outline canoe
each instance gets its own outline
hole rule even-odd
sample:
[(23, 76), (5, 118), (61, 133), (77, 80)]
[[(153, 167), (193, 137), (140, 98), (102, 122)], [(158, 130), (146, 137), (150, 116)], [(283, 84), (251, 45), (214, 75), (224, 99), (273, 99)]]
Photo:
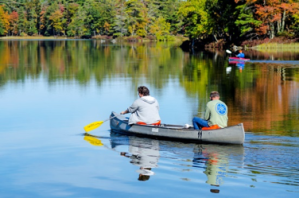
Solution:
[(231, 126), (225, 128), (209, 130), (196, 130), (192, 128), (186, 128), (182, 125), (162, 124), (158, 126), (148, 125), (139, 125), (135, 124), (131, 125), (128, 124), (128, 118), (122, 115), (112, 112), (110, 116), (110, 126), (112, 131), (131, 135), (142, 136), (146, 136), (154, 138), (163, 139), (170, 139), (182, 141), (193, 142), (200, 143), (198, 142), (209, 143), (234, 144), (244, 144), (245, 134), (243, 124), (241, 123), (237, 125)]
[(250, 59), (243, 58), (233, 57), (229, 57), (229, 61), (250, 61)]

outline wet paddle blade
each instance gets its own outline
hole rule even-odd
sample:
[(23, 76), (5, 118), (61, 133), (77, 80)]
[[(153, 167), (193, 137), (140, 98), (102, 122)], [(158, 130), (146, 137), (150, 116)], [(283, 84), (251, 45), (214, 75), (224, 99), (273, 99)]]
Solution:
[(88, 132), (97, 128), (102, 125), (104, 121), (97, 121), (92, 123), (91, 123), (85, 126), (84, 128), (85, 132)]

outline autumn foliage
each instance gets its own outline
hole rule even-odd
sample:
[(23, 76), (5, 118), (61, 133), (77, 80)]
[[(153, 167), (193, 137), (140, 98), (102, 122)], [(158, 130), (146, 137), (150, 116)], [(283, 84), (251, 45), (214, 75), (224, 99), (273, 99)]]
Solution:
[(8, 12), (4, 11), (3, 6), (0, 6), (0, 35), (6, 35), (10, 28), (10, 14), (9, 16)]
[(282, 32), (285, 30), (286, 22), (294, 13), (298, 12), (299, 8), (299, 4), (289, 1), (291, 2), (285, 2), (278, 0), (268, 0), (270, 1), (265, 1), (264, 4), (258, 4), (254, 7), (256, 7), (256, 11), (255, 13), (258, 20), (262, 21), (262, 24), (258, 27), (256, 29), (259, 34), (263, 35), (267, 34), (271, 37), (269, 38), (274, 38), (276, 34), (277, 33)]
[(177, 34), (184, 35), (194, 40), (206, 40), (217, 41), (252, 40), (269, 38), (272, 39), (278, 36), (296, 37), (299, 33), (299, 1), (287, 0), (173, 0), (70, 0), (53, 0), (49, 1), (33, 0), (28, 1), (20, 0), (14, 1), (8, 1), (0, 6), (0, 35), (5, 36), (25, 35), (66, 36), (80, 38), (80, 37), (89, 38), (93, 37), (97, 38), (125, 36), (155, 38), (159, 40), (163, 40)]

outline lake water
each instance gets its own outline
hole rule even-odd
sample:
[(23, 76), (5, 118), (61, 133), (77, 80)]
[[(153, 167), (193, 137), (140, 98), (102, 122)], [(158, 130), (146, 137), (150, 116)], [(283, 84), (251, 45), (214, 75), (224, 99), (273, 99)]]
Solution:
[[(299, 146), (299, 61), (299, 52), (245, 52), (246, 56), (254, 61), (243, 64), (229, 64), (225, 52), (184, 52), (177, 46), (165, 43), (151, 44), (112, 44), (89, 40), (79, 41), (0, 41), (0, 121), (1, 125), (0, 130), (0, 197), (131, 197), (251, 197), (255, 196), (284, 197), (299, 197), (299, 161), (297, 157)], [(244, 123), (246, 134), (244, 146), (228, 145), (184, 143), (121, 135), (111, 132), (108, 121), (88, 134), (84, 133), (83, 127), (92, 122), (107, 119), (112, 111), (120, 112), (126, 109), (138, 97), (136, 88), (140, 85), (147, 85), (151, 93), (160, 102), (160, 113), (163, 123), (178, 124), (191, 124), (192, 116), (203, 116), (210, 91), (218, 90), (229, 109), (229, 125)]]

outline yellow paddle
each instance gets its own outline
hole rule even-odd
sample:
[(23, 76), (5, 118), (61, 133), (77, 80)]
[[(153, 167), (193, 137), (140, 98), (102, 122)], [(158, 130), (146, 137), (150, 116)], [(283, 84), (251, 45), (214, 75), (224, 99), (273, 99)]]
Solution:
[(114, 116), (106, 120), (102, 121), (97, 121), (89, 124), (84, 127), (85, 132), (88, 132), (97, 128), (103, 124), (105, 122), (117, 116)]

